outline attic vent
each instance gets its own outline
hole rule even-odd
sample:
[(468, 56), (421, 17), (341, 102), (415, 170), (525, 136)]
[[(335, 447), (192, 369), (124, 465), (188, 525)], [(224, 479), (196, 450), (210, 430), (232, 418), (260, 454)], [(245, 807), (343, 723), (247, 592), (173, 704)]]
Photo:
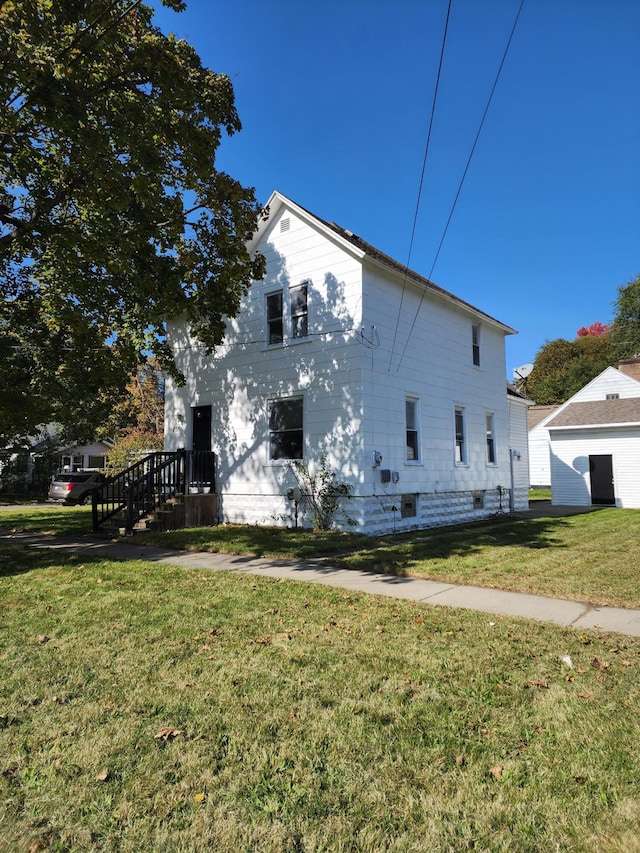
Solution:
[(280, 220), (280, 231), (281, 233), (289, 231), (290, 227), (290, 218), (287, 217)]
[(606, 394), (606, 400), (616, 400), (620, 397), (619, 393), (610, 393)]

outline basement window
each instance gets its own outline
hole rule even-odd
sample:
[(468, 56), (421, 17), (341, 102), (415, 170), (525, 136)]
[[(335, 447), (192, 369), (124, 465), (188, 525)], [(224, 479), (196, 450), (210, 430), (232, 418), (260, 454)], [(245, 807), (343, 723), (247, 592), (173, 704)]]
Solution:
[(473, 510), (479, 510), (484, 509), (484, 498), (485, 494), (484, 490), (473, 490)]
[(417, 494), (403, 494), (401, 497), (401, 518), (417, 517)]

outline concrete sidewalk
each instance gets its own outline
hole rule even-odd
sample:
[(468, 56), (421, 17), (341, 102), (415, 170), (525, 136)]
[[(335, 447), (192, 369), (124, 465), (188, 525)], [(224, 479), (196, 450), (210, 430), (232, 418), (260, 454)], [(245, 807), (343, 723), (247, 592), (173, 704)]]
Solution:
[(131, 560), (136, 559), (203, 570), (233, 571), (242, 573), (335, 586), (354, 591), (422, 602), (426, 604), (470, 609), (497, 615), (520, 617), (577, 628), (616, 632), (640, 637), (640, 610), (612, 607), (597, 607), (573, 601), (487, 588), (452, 584), (371, 572), (334, 568), (320, 561), (308, 562), (238, 556), (204, 552), (178, 551), (133, 543), (122, 543), (91, 537), (64, 537), (28, 534), (14, 534), (2, 533), (0, 540), (22, 543), (26, 546), (84, 554), (99, 559)]

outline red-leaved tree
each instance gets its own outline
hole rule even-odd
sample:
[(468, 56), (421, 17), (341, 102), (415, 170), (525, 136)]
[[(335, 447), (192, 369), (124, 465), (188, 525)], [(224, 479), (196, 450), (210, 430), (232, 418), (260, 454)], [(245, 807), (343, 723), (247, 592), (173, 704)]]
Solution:
[(610, 327), (598, 321), (588, 326), (584, 326), (577, 330), (577, 337), (584, 337), (588, 336), (595, 337), (601, 337), (607, 333)]

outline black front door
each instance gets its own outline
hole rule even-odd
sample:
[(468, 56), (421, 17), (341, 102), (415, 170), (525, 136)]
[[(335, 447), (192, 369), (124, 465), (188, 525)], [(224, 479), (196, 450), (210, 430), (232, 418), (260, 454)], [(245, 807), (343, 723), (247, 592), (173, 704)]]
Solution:
[(212, 447), (211, 429), (212, 417), (212, 409), (210, 405), (205, 406), (192, 407), (192, 450), (197, 451), (211, 451)]
[(192, 408), (192, 442), (191, 469), (189, 478), (191, 487), (201, 491), (210, 491), (214, 480), (213, 472), (212, 437), (212, 408), (209, 404), (205, 406), (197, 406)]
[(589, 455), (591, 487), (591, 503), (595, 505), (615, 505), (615, 496), (613, 478), (612, 455)]

